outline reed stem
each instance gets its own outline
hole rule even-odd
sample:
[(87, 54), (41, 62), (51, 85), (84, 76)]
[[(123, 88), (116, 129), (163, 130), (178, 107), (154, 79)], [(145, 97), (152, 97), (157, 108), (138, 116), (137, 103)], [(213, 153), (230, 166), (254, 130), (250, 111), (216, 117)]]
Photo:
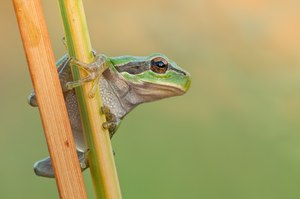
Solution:
[(68, 116), (63, 96), (57, 71), (56, 69), (54, 56), (51, 47), (48, 31), (43, 14), (40, 0), (13, 0), (16, 15), (19, 27), (31, 77), (38, 103), (39, 110), (50, 155), (53, 167), (60, 198), (65, 199), (74, 198), (79, 198), (86, 199), (87, 197), (79, 164)]
[[(101, 94), (98, 88), (94, 98), (90, 98), (88, 94), (91, 89), (92, 83), (88, 83), (75, 89), (79, 105), (80, 113), (86, 142), (89, 148), (89, 164), (94, 187), (95, 192), (97, 199), (120, 199), (122, 198), (115, 164), (113, 154), (111, 143), (108, 131), (102, 128), (102, 123), (106, 121), (105, 116), (100, 114), (100, 109), (103, 105)], [(90, 63), (93, 61), (93, 57), (90, 39), (87, 26), (86, 19), (82, 3), (82, 0), (59, 0), (60, 9), (63, 21), (66, 41), (69, 55), (76, 58), (78, 60), (86, 63)], [(77, 67), (72, 67), (72, 71), (74, 80), (82, 79), (86, 75), (84, 71), (80, 71)]]

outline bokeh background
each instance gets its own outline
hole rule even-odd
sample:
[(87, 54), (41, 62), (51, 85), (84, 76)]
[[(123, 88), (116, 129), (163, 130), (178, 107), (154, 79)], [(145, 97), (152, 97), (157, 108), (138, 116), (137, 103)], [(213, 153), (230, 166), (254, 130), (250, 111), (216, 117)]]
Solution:
[[(130, 0), (126, 1), (116, 0), (84, 1), (92, 43), (97, 51), (112, 56), (128, 54), (135, 55), (147, 55), (154, 52), (161, 52), (165, 54), (191, 73), (193, 78), (191, 89), (186, 95), (140, 106), (128, 115), (113, 140), (113, 146), (116, 153), (115, 157), (124, 199), (139, 199), (167, 198), (178, 199), (186, 198), (225, 199), (300, 199), (300, 51), (300, 0), (247, 0), (241, 1), (229, 0), (225, 1), (185, 0)], [(1, 93), (0, 106), (0, 198), (59, 198), (54, 180), (36, 177), (33, 173), (32, 166), (35, 161), (47, 156), (47, 149), (37, 109), (27, 106), (26, 99), (32, 87), (11, 1), (0, 1), (0, 55), (1, 59), (0, 88)], [(63, 31), (57, 2), (42, 0), (55, 55), (57, 59), (66, 51), (62, 43)], [(85, 172), (84, 176), (90, 198), (94, 198), (89, 172)]]

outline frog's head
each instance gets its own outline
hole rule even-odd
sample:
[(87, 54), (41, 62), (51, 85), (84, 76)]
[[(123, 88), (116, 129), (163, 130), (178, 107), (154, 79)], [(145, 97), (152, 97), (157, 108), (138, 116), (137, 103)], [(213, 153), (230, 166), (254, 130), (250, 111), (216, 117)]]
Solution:
[(190, 74), (181, 68), (173, 61), (167, 58), (165, 55), (156, 53), (158, 54), (153, 54), (147, 57), (139, 57), (125, 56), (121, 58), (123, 60), (112, 60), (113, 63), (118, 71), (126, 80), (130, 85), (137, 98), (138, 97), (141, 98), (140, 102), (145, 102), (152, 101), (168, 97), (176, 96), (181, 95), (188, 91), (190, 86), (191, 80)]

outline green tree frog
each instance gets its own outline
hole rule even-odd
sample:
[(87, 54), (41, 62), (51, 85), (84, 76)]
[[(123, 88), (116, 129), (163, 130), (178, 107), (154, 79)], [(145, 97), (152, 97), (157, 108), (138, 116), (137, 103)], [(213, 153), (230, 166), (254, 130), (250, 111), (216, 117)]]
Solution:
[[(95, 55), (95, 61), (89, 65), (70, 58), (66, 54), (56, 63), (67, 109), (74, 138), (76, 146), (78, 157), (82, 171), (88, 168), (87, 154), (88, 150), (84, 140), (80, 115), (78, 108), (77, 99), (73, 88), (91, 81), (93, 85), (90, 93), (90, 97), (94, 97), (94, 93), (99, 88), (103, 99), (104, 107), (101, 107), (101, 112), (106, 114), (107, 122), (103, 124), (103, 128), (108, 128), (111, 138), (116, 131), (121, 121), (133, 108), (142, 103), (149, 102), (165, 98), (184, 94), (189, 89), (191, 81), (190, 74), (181, 68), (173, 61), (167, 58), (165, 55), (156, 53), (149, 56), (130, 56), (108, 57), (104, 55)], [(37, 175), (47, 177), (54, 177), (54, 174), (50, 158), (48, 157), (39, 161), (34, 164), (34, 170)], [(71, 73), (71, 66), (76, 66), (86, 71), (88, 76), (74, 82)], [(38, 104), (34, 92), (29, 95), (28, 101), (31, 106), (37, 106)]]

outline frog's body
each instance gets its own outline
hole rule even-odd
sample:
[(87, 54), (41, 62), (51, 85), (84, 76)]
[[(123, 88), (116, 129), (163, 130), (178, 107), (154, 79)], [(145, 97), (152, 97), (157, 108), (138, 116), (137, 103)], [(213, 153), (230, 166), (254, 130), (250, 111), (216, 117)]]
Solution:
[[(107, 118), (110, 125), (108, 127), (111, 137), (112, 137), (124, 116), (139, 104), (173, 96), (182, 95), (188, 90), (190, 83), (190, 75), (162, 54), (156, 54), (146, 57), (140, 57), (128, 56), (114, 57), (110, 58), (103, 55), (96, 56), (96, 61), (92, 64), (88, 65), (102, 72), (89, 81), (96, 81), (97, 88), (99, 86), (103, 99), (103, 103), (108, 112)], [(57, 63), (59, 76), (64, 93), (64, 97), (77, 150), (79, 160), (81, 164), (82, 170), (88, 167), (85, 152), (88, 150), (84, 140), (76, 96), (74, 90), (67, 86), (68, 83), (74, 84), (73, 87), (83, 84), (83, 81), (78, 84), (74, 83), (71, 73), (69, 58), (66, 54)], [(34, 168), (37, 175), (48, 177), (54, 177), (53, 171), (50, 158), (46, 158), (35, 163)], [(29, 103), (33, 106), (37, 106), (37, 102), (33, 91), (29, 98)], [(95, 71), (90, 72), (95, 76)], [(77, 64), (85, 64), (77, 62)]]

